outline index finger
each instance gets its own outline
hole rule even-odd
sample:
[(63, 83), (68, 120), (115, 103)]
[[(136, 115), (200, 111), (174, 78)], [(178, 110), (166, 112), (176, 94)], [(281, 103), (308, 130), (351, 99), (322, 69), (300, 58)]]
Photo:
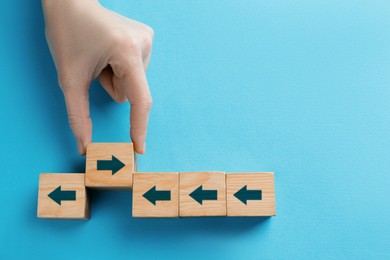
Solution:
[(145, 153), (146, 146), (145, 145), (149, 115), (152, 104), (152, 99), (146, 77), (143, 63), (141, 58), (127, 66), (124, 74), (121, 78), (121, 86), (127, 97), (131, 105), (130, 116), (130, 136), (134, 144), (134, 148), (136, 152), (141, 154)]

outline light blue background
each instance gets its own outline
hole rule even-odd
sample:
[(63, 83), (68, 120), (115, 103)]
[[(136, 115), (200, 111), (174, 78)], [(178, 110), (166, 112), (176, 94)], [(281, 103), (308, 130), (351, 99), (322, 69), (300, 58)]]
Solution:
[[(79, 157), (67, 120), (62, 94), (57, 86), (56, 73), (44, 36), (44, 24), (40, 1), (16, 0), (1, 3), (1, 105), (1, 156), (0, 259), (7, 259), (135, 259), (142, 256), (147, 259), (180, 258), (193, 259), (390, 259), (390, 1), (352, 1), (348, 0), (300, 1), (237, 1), (132, 1), (104, 0), (103, 5), (122, 14), (150, 25), (155, 29), (155, 42), (148, 77), (154, 101), (147, 142), (147, 154), (139, 158), (139, 171), (177, 171), (210, 170), (241, 171), (274, 171), (276, 180), (277, 216), (269, 219), (245, 218), (131, 219), (131, 192), (93, 191), (92, 196), (92, 217), (90, 221), (49, 221), (36, 218), (38, 178), (40, 172), (83, 172), (85, 164), (84, 158)], [(128, 104), (115, 104), (95, 82), (91, 89), (91, 110), (94, 126), (93, 141), (129, 141)]]

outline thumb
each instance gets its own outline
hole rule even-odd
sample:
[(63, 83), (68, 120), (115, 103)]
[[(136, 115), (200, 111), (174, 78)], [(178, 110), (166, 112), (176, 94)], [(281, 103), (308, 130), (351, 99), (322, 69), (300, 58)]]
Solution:
[(69, 83), (61, 84), (61, 86), (65, 99), (68, 116), (69, 123), (77, 142), (78, 149), (79, 155), (85, 155), (86, 151), (86, 147), (89, 142), (91, 142), (92, 136), (92, 122), (90, 117), (88, 83), (79, 85), (70, 85)]

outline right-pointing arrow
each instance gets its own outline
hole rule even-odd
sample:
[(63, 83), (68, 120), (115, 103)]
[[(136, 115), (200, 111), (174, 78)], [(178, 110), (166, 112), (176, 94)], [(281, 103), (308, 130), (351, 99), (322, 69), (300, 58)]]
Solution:
[(262, 190), (249, 190), (247, 189), (247, 185), (245, 185), (238, 191), (233, 195), (242, 202), (242, 203), (247, 204), (247, 201), (250, 200), (262, 200)]
[(97, 160), (97, 170), (108, 170), (112, 172), (112, 176), (126, 165), (123, 163), (118, 159), (114, 156), (112, 154), (112, 159), (110, 160)]

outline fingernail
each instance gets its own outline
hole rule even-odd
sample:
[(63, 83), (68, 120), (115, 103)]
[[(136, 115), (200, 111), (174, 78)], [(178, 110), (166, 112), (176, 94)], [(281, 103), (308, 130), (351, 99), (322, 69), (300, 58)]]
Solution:
[(143, 155), (146, 151), (146, 142), (143, 143), (142, 151)]
[(140, 154), (144, 154), (146, 149), (145, 143), (141, 144), (143, 145), (138, 146), (138, 152), (136, 153)]

